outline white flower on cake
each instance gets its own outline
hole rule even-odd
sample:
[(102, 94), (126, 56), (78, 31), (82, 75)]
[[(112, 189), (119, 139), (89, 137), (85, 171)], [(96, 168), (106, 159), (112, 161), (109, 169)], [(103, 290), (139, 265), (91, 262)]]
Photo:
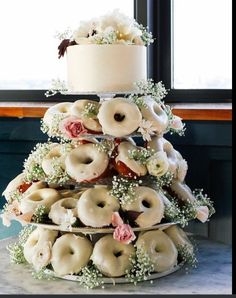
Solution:
[(35, 270), (38, 271), (47, 266), (49, 263), (51, 259), (52, 242), (48, 241), (44, 243), (43, 244), (41, 247), (37, 248), (33, 255), (32, 259), (32, 263), (34, 267)]
[(164, 151), (159, 151), (161, 152), (156, 152), (154, 155), (149, 158), (146, 165), (147, 165), (147, 167), (149, 174), (154, 176), (159, 177), (163, 176), (168, 170), (169, 166), (167, 155)]
[(143, 119), (140, 124), (139, 127), (138, 132), (140, 132), (142, 134), (143, 140), (150, 141), (151, 141), (151, 135), (155, 134), (155, 132), (156, 132), (154, 127), (153, 127), (151, 122), (147, 120)]
[(62, 224), (60, 225), (61, 229), (69, 231), (72, 231), (72, 226), (75, 222), (76, 221), (76, 217), (74, 217), (74, 215), (71, 209), (67, 209), (67, 213), (64, 216), (64, 220)]

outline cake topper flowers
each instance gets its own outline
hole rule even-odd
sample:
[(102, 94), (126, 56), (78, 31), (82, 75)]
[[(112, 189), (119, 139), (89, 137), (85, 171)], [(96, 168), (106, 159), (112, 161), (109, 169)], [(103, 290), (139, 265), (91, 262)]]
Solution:
[(73, 33), (67, 29), (65, 33), (57, 34), (57, 36), (61, 41), (61, 42), (58, 48), (58, 57), (61, 58), (65, 53), (67, 47), (72, 45), (93, 44), (107, 44), (142, 45), (147, 46), (154, 42), (153, 38), (152, 33), (148, 32), (144, 26), (140, 24), (134, 19), (123, 14), (116, 8), (113, 12), (109, 13), (98, 18), (80, 22), (79, 26)]

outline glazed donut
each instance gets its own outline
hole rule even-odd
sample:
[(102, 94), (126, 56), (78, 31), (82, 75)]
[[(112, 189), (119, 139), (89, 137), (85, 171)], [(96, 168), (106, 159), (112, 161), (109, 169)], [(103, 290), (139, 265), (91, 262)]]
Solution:
[(148, 187), (142, 186), (138, 187), (136, 187), (134, 197), (135, 195), (135, 199), (134, 202), (129, 203), (125, 204), (122, 205), (122, 209), (125, 211), (130, 211), (143, 212), (136, 218), (135, 222), (138, 226), (142, 227), (146, 227), (154, 225), (158, 223), (160, 223), (161, 220), (164, 216), (164, 204), (162, 198), (160, 194), (154, 190)]
[[(125, 141), (119, 144), (117, 149), (118, 153), (117, 157), (115, 159), (115, 167), (118, 172), (122, 175), (127, 176), (142, 176), (146, 175), (147, 171), (147, 167), (134, 159), (129, 158), (129, 151), (131, 151), (138, 148), (129, 142)], [(124, 167), (124, 164), (127, 168), (127, 171), (123, 171), (120, 166), (120, 165)]]
[(122, 98), (116, 98), (108, 101), (104, 101), (101, 105), (99, 112), (97, 116), (102, 127), (103, 133), (117, 137), (121, 137), (126, 136), (134, 132), (138, 128), (140, 123), (142, 119), (142, 116), (138, 108), (135, 104), (128, 101)]
[(74, 274), (79, 273), (82, 268), (86, 266), (92, 253), (92, 244), (87, 238), (68, 233), (67, 233), (62, 236), (58, 238), (52, 248), (52, 255), (51, 264), (56, 274), (62, 276), (68, 274)]
[(23, 250), (24, 256), (27, 262), (34, 265), (34, 267), (38, 267), (38, 266), (40, 262), (40, 267), (44, 267), (50, 263), (51, 255), (51, 246), (55, 241), (59, 231), (55, 231), (46, 229), (39, 227), (32, 232), (23, 246)]
[(20, 210), (23, 214), (29, 212), (34, 212), (37, 207), (42, 205), (46, 207), (48, 213), (52, 204), (59, 200), (60, 198), (60, 194), (54, 189), (47, 188), (43, 188), (34, 191), (21, 199), (20, 204)]
[(186, 160), (184, 160), (182, 156), (178, 151), (174, 149), (171, 143), (164, 138), (162, 137), (153, 137), (151, 141), (149, 142), (148, 143), (148, 147), (156, 152), (163, 151), (166, 153), (168, 159), (169, 165), (168, 171), (174, 175), (174, 178), (182, 182), (184, 180), (187, 173), (188, 166)]
[(37, 181), (39, 182), (33, 182), (29, 188), (23, 193), (26, 195), (27, 195), (39, 189), (46, 188), (47, 188), (47, 183), (42, 181)]
[(28, 183), (24, 181), (25, 177), (24, 173), (22, 173), (18, 175), (12, 180), (10, 182), (2, 194), (6, 199), (9, 203), (12, 199), (12, 193), (18, 189), (23, 193), (25, 191), (21, 191), (20, 187), (23, 186), (24, 186), (24, 190), (31, 186), (32, 183)]
[(179, 247), (181, 247), (185, 246), (185, 249), (187, 249), (189, 253), (189, 254), (193, 254), (193, 246), (186, 234), (181, 228), (176, 225), (173, 225), (164, 230), (164, 231), (171, 239), (174, 243), (178, 251)]
[(43, 170), (47, 176), (53, 175), (55, 171), (54, 167), (55, 161), (56, 160), (60, 165), (62, 169), (65, 169), (65, 158), (66, 154), (63, 151), (63, 146), (59, 144), (55, 146), (53, 146), (53, 147), (43, 159), (42, 162), (42, 166)]
[(67, 213), (67, 210), (71, 210), (74, 217), (77, 217), (77, 204), (78, 200), (72, 197), (66, 197), (68, 198), (64, 198), (56, 202), (52, 205), (49, 213), (48, 216), (55, 224), (60, 225), (64, 223), (65, 221), (65, 217)]
[(72, 197), (76, 199), (79, 199), (80, 198), (82, 194), (87, 188), (82, 188), (84, 189), (77, 190), (73, 190), (65, 189), (57, 190), (59, 193), (61, 197), (61, 198), (65, 198)]
[(48, 109), (44, 115), (43, 120), (43, 122), (49, 127), (49, 131), (50, 130), (52, 126), (54, 121), (53, 119), (55, 114), (63, 115), (65, 116), (69, 116), (70, 114), (70, 110), (73, 104), (74, 103), (66, 102), (61, 102), (63, 103), (59, 103), (55, 105), (54, 105)]
[(178, 253), (174, 243), (169, 236), (160, 230), (155, 230), (153, 231), (149, 231), (139, 235), (138, 239), (136, 243), (137, 248), (143, 249), (147, 253), (151, 260), (154, 266), (154, 270), (157, 272), (163, 272), (169, 270), (174, 267), (177, 263), (177, 259)]
[(86, 105), (90, 104), (94, 105), (98, 110), (99, 106), (99, 103), (95, 101), (87, 100), (78, 100), (74, 102), (70, 109), (70, 113), (75, 116), (82, 120), (84, 126), (88, 129), (95, 132), (101, 132), (102, 130), (102, 128), (97, 118), (97, 116), (90, 117), (86, 117), (83, 115)]
[(119, 277), (125, 274), (127, 270), (130, 270), (132, 266), (130, 258), (135, 252), (134, 246), (131, 244), (124, 244), (113, 239), (112, 235), (106, 235), (99, 239), (95, 244), (93, 252), (91, 258), (96, 267), (106, 276), (111, 277)]
[(141, 113), (144, 119), (150, 121), (152, 124), (152, 126), (158, 134), (162, 134), (166, 129), (168, 126), (169, 122), (168, 117), (166, 113), (160, 104), (157, 103), (154, 99), (149, 96), (145, 96), (147, 97), (143, 97), (145, 105), (146, 106), (141, 107)]
[(120, 205), (117, 199), (109, 194), (109, 191), (106, 186), (101, 186), (93, 188), (84, 191), (77, 203), (77, 208), (78, 216), (82, 223), (87, 226), (96, 227), (101, 227), (110, 225), (112, 220), (112, 213), (119, 210)]
[(105, 152), (101, 152), (92, 144), (83, 144), (85, 145), (80, 145), (67, 154), (65, 161), (66, 171), (70, 177), (78, 182), (90, 181), (99, 177), (104, 173), (108, 166), (109, 160), (108, 156)]

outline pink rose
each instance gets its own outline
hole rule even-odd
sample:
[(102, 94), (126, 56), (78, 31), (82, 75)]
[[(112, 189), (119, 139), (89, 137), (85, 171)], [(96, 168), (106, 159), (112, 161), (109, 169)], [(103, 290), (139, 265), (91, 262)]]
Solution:
[(116, 227), (113, 234), (113, 238), (118, 241), (125, 244), (129, 244), (132, 241), (136, 239), (136, 237), (130, 225), (126, 224), (121, 224)]
[(123, 224), (123, 221), (118, 212), (114, 212), (113, 211), (112, 216), (111, 222), (113, 227), (116, 227)]
[(171, 124), (171, 128), (178, 130), (182, 130), (184, 126), (183, 127), (182, 119), (179, 117), (175, 115), (174, 116)]
[(82, 121), (79, 119), (75, 117), (68, 117), (61, 121), (61, 122), (59, 126), (60, 131), (68, 137), (73, 139), (74, 138), (78, 138), (79, 136), (84, 134), (88, 132), (87, 131), (83, 125)]

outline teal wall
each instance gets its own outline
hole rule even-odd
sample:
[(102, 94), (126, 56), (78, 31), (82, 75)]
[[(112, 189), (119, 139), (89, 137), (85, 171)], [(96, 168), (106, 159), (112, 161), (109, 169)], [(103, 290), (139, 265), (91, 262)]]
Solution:
[[(231, 243), (232, 239), (231, 230), (232, 178), (232, 129), (231, 122), (197, 121), (189, 121), (185, 123), (187, 128), (185, 137), (173, 136), (167, 135), (166, 138), (170, 140), (188, 162), (189, 168), (187, 178), (187, 184), (193, 188), (203, 188), (209, 195), (215, 203), (217, 212), (211, 220), (209, 224), (202, 224), (194, 222), (189, 225), (188, 230), (195, 232), (226, 243)], [(0, 118), (0, 193), (2, 193), (9, 181), (22, 171), (22, 166), (24, 161), (37, 142), (44, 142), (47, 138), (40, 130), (40, 119), (33, 119)], [(3, 196), (0, 201), (0, 207), (5, 203)]]

